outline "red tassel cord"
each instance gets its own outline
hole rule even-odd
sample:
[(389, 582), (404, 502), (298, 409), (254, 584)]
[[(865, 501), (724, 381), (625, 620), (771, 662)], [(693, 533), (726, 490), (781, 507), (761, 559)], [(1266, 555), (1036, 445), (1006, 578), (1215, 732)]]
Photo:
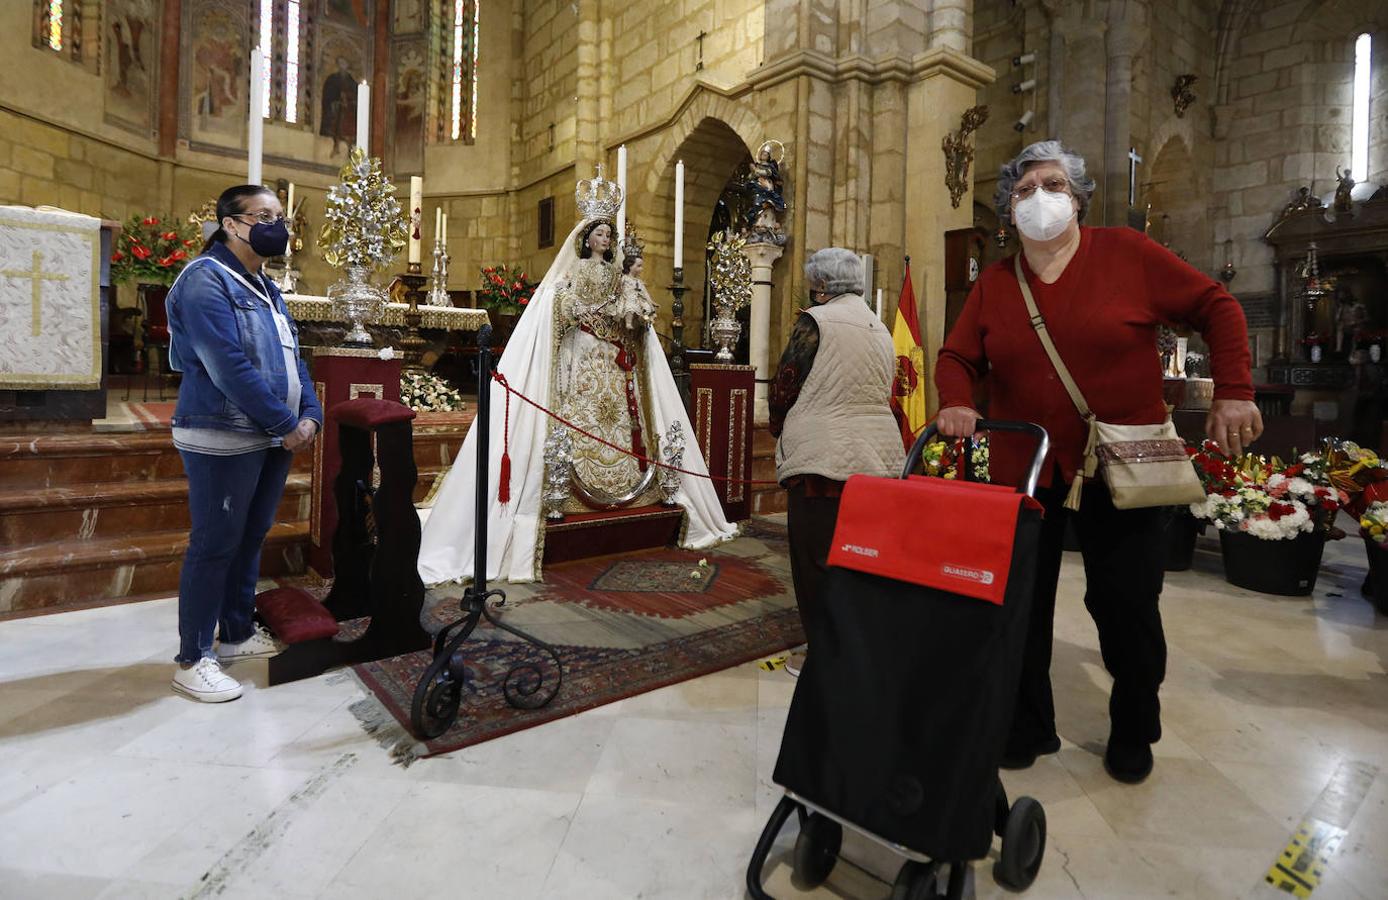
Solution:
[(511, 461), (509, 454), (509, 414), (511, 390), (505, 376), (498, 372), (494, 374), (494, 378), (505, 390), (505, 408), (503, 432), (503, 453), (500, 461), (498, 499), (501, 505), (506, 506), (510, 501)]

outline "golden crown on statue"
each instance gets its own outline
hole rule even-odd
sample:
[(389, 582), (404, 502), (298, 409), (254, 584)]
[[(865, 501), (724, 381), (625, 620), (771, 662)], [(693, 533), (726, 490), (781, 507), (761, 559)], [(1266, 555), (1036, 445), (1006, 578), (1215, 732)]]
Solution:
[(602, 164), (597, 164), (595, 178), (580, 180), (577, 184), (575, 195), (577, 208), (581, 217), (585, 219), (597, 218), (614, 219), (622, 204), (622, 190), (617, 184), (604, 178)]

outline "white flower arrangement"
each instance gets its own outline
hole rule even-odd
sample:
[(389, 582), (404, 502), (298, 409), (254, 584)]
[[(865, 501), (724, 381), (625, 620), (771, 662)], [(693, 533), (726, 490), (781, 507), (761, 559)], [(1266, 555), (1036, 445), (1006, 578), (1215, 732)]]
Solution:
[(1190, 505), (1190, 511), (1195, 518), (1211, 521), (1219, 530), (1246, 533), (1263, 540), (1291, 540), (1303, 533), (1314, 532), (1323, 519), (1332, 518), (1339, 501), (1334, 489), (1315, 485), (1306, 479), (1296, 476), (1289, 478), (1279, 473), (1268, 477), (1265, 483), (1245, 482), (1226, 492), (1208, 494), (1204, 502)]
[(441, 378), (430, 373), (406, 371), (401, 375), (401, 402), (418, 412), (451, 412), (463, 410), (465, 405), (462, 395)]

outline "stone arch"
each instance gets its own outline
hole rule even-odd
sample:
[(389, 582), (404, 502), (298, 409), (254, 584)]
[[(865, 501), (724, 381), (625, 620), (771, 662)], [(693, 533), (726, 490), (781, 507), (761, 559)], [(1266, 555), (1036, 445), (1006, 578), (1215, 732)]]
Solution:
[(1209, 215), (1208, 194), (1198, 181), (1200, 169), (1195, 156), (1195, 144), (1190, 135), (1191, 125), (1167, 127), (1170, 121), (1158, 129), (1157, 135), (1164, 138), (1161, 143), (1153, 142), (1152, 146), (1159, 148), (1153, 156), (1148, 178), (1149, 189), (1143, 193), (1152, 207), (1153, 222), (1149, 223), (1149, 234), (1155, 239), (1169, 246), (1174, 252), (1183, 253), (1192, 265), (1208, 271), (1213, 239)]
[(685, 296), (685, 345), (699, 344), (698, 334), (703, 325), (704, 245), (716, 203), (730, 179), (750, 158), (752, 149), (765, 139), (759, 120), (748, 108), (720, 95), (704, 90), (697, 93), (659, 139), (643, 178), (641, 196), (634, 199), (632, 217), (650, 238), (647, 253), (647, 282), (663, 311), (669, 302), (658, 296), (673, 278), (674, 175), (677, 161), (685, 162), (684, 283), (689, 289)]

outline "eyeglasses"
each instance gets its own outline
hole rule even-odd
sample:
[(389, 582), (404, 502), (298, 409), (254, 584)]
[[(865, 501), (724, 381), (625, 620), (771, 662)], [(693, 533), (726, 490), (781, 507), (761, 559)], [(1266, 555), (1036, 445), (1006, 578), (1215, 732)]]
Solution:
[(1065, 178), (1057, 176), (1043, 180), (1040, 185), (1034, 184), (1016, 188), (1010, 195), (1013, 202), (1021, 202), (1032, 196), (1039, 186), (1048, 193), (1069, 193), (1069, 181)]
[(235, 218), (250, 218), (261, 224), (274, 224), (285, 221), (284, 215), (276, 216), (268, 212), (254, 213), (256, 214), (246, 213), (238, 214)]

